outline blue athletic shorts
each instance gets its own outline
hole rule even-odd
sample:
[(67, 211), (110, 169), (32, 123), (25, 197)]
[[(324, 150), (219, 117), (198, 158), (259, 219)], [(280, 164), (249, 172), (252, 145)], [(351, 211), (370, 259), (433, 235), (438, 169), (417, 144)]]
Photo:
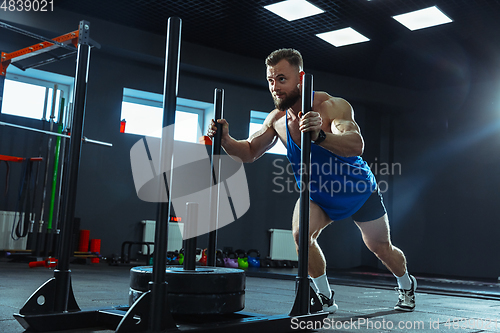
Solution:
[(383, 202), (383, 198), (378, 187), (370, 196), (360, 209), (352, 215), (352, 219), (356, 222), (366, 222), (375, 220), (385, 215), (386, 213), (386, 209)]

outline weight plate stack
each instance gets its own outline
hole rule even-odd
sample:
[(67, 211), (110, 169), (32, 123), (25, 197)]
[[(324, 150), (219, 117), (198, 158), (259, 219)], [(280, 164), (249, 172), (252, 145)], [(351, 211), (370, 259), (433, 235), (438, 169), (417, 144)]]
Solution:
[[(237, 269), (217, 267), (197, 267), (195, 271), (184, 270), (181, 266), (167, 266), (165, 270), (169, 304), (172, 313), (177, 314), (227, 314), (240, 311), (244, 308), (245, 292), (245, 274), (243, 270)], [(145, 292), (149, 290), (149, 282), (152, 281), (152, 266), (142, 266), (132, 268), (130, 272), (130, 280), (129, 303), (130, 306)]]

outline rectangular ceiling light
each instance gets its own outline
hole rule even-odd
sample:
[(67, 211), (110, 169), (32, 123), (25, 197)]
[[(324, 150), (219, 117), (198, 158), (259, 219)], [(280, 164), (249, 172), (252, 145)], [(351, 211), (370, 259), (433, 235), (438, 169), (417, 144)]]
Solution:
[(291, 21), (319, 14), (325, 11), (321, 9), (304, 0), (288, 0), (269, 5), (263, 7), (289, 21)]
[(435, 6), (431, 7), (404, 14), (393, 16), (393, 18), (411, 30), (416, 30), (434, 26), (438, 25), (452, 22), (453, 21)]
[(369, 39), (363, 35), (351, 28), (346, 28), (338, 30), (317, 34), (316, 36), (337, 47), (347, 45), (363, 42), (369, 41)]

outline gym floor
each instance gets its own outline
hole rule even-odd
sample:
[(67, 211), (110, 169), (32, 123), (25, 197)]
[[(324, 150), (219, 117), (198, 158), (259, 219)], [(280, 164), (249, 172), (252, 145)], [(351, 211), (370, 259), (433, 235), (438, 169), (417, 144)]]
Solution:
[[(495, 281), (471, 281), (417, 276), (418, 282), (416, 311), (409, 313), (395, 312), (393, 307), (397, 301), (397, 293), (393, 290), (395, 281), (389, 274), (358, 271), (330, 272), (330, 281), (336, 293), (336, 299), (339, 309), (336, 314), (329, 316), (322, 329), (315, 330), (321, 332), (335, 331), (342, 332), (408, 332), (414, 330), (423, 332), (500, 332), (500, 284)], [(72, 284), (77, 302), (81, 309), (102, 308), (111, 305), (128, 304), (129, 271), (132, 266), (110, 266), (104, 263), (86, 265), (72, 264)], [(18, 312), (28, 298), (40, 285), (53, 276), (53, 271), (46, 268), (29, 268), (26, 263), (11, 262), (0, 258), (0, 332), (5, 333), (26, 332), (12, 315)], [(289, 313), (294, 299), (294, 294), (296, 269), (281, 269), (247, 271), (245, 311), (271, 315)], [(70, 332), (114, 332), (109, 330), (96, 328), (92, 330), (75, 330)]]

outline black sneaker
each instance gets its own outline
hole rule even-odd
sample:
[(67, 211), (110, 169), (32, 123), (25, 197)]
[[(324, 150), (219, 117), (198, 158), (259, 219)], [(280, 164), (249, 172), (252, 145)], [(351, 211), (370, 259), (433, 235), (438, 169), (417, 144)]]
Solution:
[(410, 312), (414, 311), (415, 305), (415, 291), (417, 287), (417, 282), (414, 276), (410, 275), (411, 283), (411, 288), (408, 290), (396, 288), (395, 289), (399, 294), (399, 300), (395, 307), (393, 308), (396, 310)]
[(332, 290), (332, 295), (330, 299), (324, 295), (320, 293), (318, 295), (321, 302), (323, 306), (323, 311), (328, 312), (331, 314), (335, 313), (338, 309), (338, 307), (335, 303), (334, 297), (334, 293)]

